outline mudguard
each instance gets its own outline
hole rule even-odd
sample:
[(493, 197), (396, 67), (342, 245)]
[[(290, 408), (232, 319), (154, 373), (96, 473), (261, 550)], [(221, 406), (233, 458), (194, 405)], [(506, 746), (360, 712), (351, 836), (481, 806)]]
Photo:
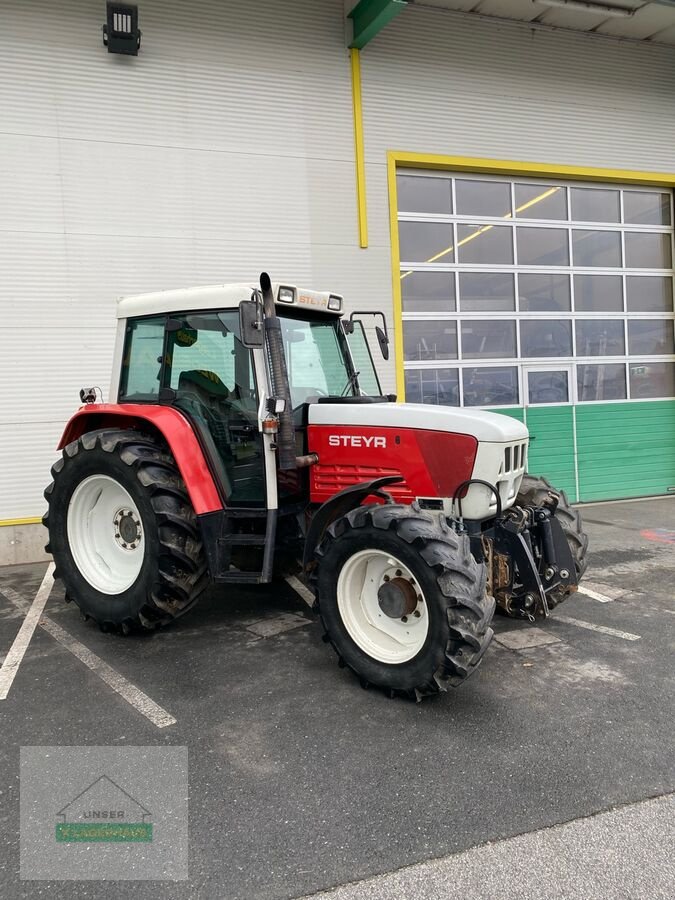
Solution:
[(57, 448), (61, 449), (87, 432), (103, 428), (154, 430), (161, 434), (169, 447), (179, 469), (189, 495), (194, 511), (198, 515), (223, 509), (224, 504), (221, 500), (216, 483), (202, 448), (188, 419), (174, 407), (146, 404), (88, 404), (78, 410), (69, 420)]
[(303, 559), (303, 566), (306, 570), (312, 560), (314, 550), (320, 542), (328, 526), (336, 519), (344, 515), (350, 510), (361, 505), (369, 495), (382, 496), (381, 488), (402, 481), (402, 476), (393, 475), (349, 486), (336, 494), (329, 500), (322, 504), (312, 518), (305, 540)]

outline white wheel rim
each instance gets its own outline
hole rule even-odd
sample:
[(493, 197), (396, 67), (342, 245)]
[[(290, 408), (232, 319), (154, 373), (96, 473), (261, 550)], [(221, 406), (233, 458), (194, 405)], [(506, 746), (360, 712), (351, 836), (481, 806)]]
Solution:
[(115, 595), (123, 592), (132, 586), (138, 577), (143, 563), (145, 546), (143, 523), (137, 507), (127, 490), (118, 482), (109, 476), (96, 474), (88, 477), (77, 486), (70, 500), (67, 516), (67, 535), (72, 556), (80, 573), (92, 587), (104, 594)]
[[(377, 661), (390, 664), (401, 664), (415, 657), (423, 647), (429, 631), (429, 616), (423, 592), (412, 572), (397, 558), (382, 551), (371, 549), (358, 552), (346, 561), (339, 574), (337, 586), (337, 603), (342, 620), (350, 636), (360, 649)], [(402, 599), (408, 604), (401, 615), (390, 615), (383, 609), (381, 588), (387, 584), (401, 588)]]

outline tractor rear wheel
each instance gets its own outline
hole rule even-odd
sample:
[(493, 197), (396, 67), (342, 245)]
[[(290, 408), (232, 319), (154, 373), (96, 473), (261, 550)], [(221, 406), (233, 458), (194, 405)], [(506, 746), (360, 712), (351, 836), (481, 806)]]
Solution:
[(50, 533), (46, 550), (53, 554), (56, 575), (64, 582), (67, 600), (73, 600), (85, 616), (92, 618), (105, 630), (155, 629), (188, 611), (208, 583), (206, 560), (196, 518), (175, 461), (166, 448), (151, 437), (131, 431), (106, 429), (89, 432), (65, 447), (62, 456), (52, 468), (53, 481), (44, 493), (50, 507), (43, 521)]
[[(525, 474), (515, 503), (519, 506), (545, 506), (552, 493), (559, 497), (555, 517), (563, 529), (575, 562), (576, 575), (578, 583), (587, 568), (587, 561), (588, 535), (584, 532), (580, 513), (571, 506), (565, 492), (552, 486), (549, 481), (542, 477)], [(557, 590), (546, 595), (550, 609), (559, 604), (568, 596), (568, 592), (564, 590)]]
[(389, 504), (357, 507), (333, 523), (315, 553), (315, 580), (318, 611), (329, 640), (343, 665), (349, 666), (365, 686), (374, 685), (396, 694), (418, 699), (459, 684), (475, 671), (493, 635), (490, 625), (495, 609), (494, 599), (486, 594), (486, 570), (472, 556), (468, 538), (451, 531), (439, 517), (410, 506)]

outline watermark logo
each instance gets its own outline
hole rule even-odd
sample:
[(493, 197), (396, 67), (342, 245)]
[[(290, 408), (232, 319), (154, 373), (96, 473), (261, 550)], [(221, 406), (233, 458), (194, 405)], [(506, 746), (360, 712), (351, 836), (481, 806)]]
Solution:
[(56, 840), (60, 842), (151, 842), (153, 838), (153, 827), (150, 811), (104, 773), (61, 809), (57, 812)]
[(20, 875), (23, 880), (98, 880), (102, 881), (141, 880), (181, 881), (188, 878), (188, 749), (183, 746), (28, 746), (20, 749)]

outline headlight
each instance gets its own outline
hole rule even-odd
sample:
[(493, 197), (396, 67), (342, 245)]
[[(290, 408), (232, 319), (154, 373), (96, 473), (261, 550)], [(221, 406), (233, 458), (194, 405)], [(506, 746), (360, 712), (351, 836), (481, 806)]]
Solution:
[(327, 306), (329, 310), (334, 311), (340, 312), (342, 309), (342, 297), (335, 295), (329, 295), (328, 303)]

